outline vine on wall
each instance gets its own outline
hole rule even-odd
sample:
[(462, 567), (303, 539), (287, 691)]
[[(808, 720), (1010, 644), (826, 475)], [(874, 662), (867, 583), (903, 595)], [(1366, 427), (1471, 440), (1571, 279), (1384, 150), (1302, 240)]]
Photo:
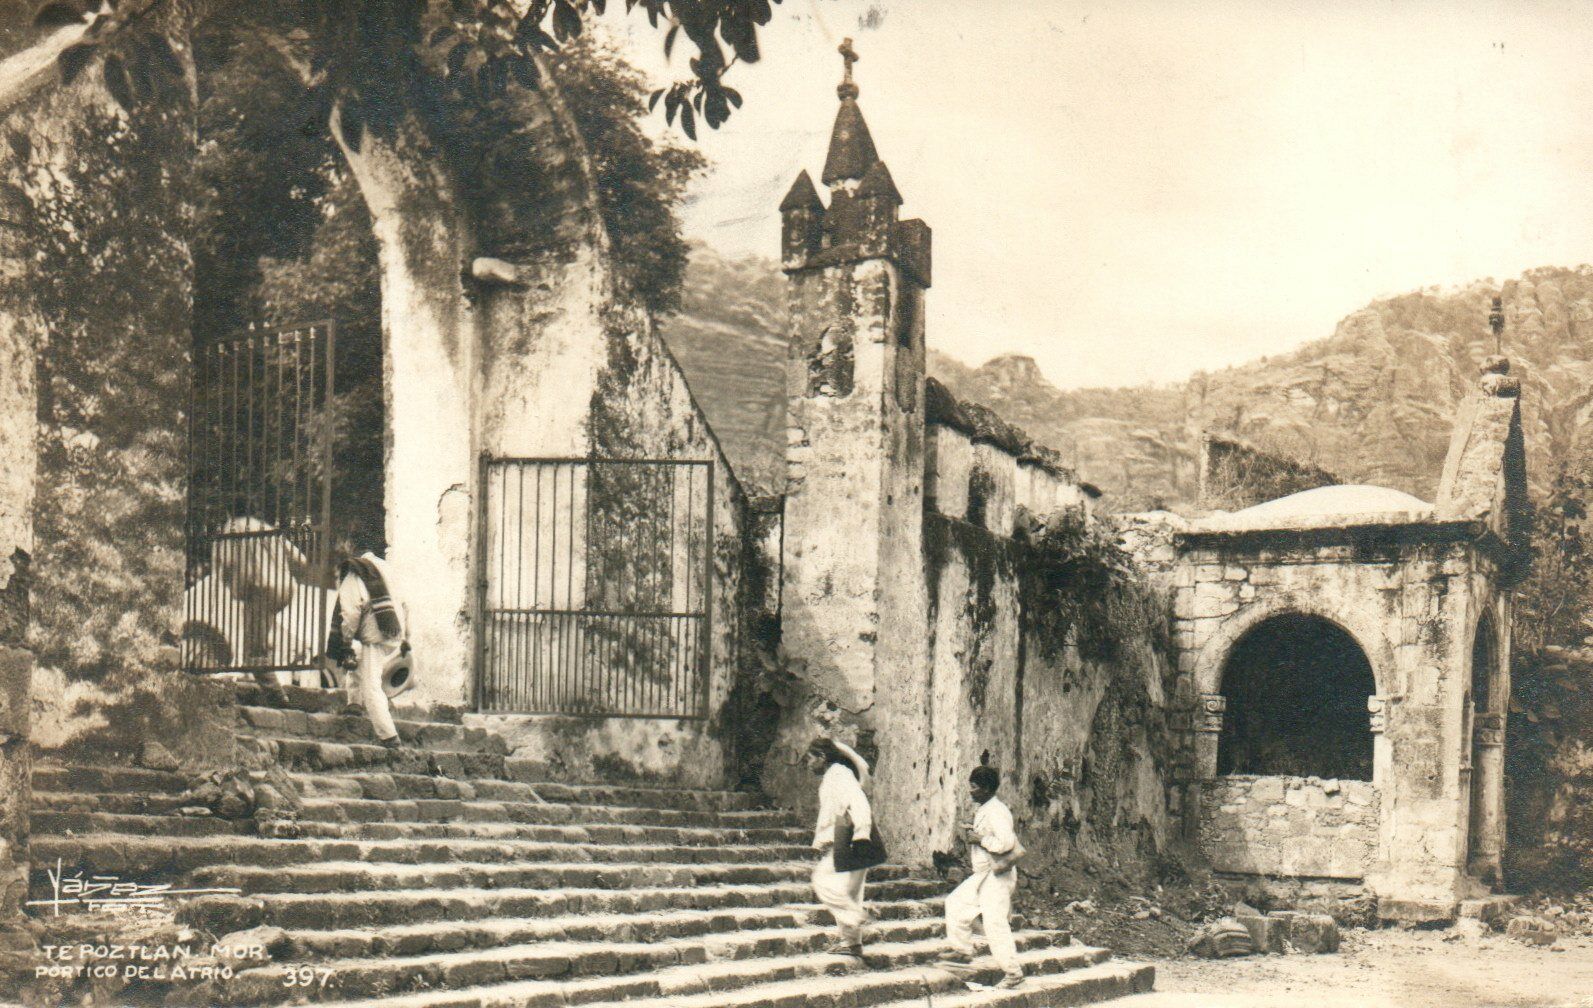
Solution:
[(1109, 521), (1091, 519), (1082, 509), (1067, 509), (1041, 520), (1021, 514), (1016, 537), (1024, 547), (1018, 587), (1026, 629), (1041, 646), (1044, 658), (1054, 659), (1069, 645), (1077, 647), (1083, 660), (1109, 662), (1120, 658), (1129, 642), (1140, 638), (1168, 651), (1165, 602), (1147, 587), (1133, 569), (1129, 555), (1118, 541), (1117, 530)]

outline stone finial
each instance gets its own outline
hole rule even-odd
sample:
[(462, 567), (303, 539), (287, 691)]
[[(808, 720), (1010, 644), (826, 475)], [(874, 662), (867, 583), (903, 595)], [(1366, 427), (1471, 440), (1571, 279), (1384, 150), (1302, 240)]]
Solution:
[(845, 77), (837, 89), (841, 103), (834, 126), (827, 158), (822, 175), (822, 183), (832, 186), (847, 180), (861, 180), (865, 174), (879, 159), (873, 142), (856, 100), (859, 90), (852, 78), (852, 65), (858, 58), (851, 46), (851, 40), (847, 38), (839, 49), (845, 62)]
[(1485, 394), (1502, 398), (1514, 398), (1520, 395), (1520, 378), (1510, 375), (1510, 360), (1502, 355), (1493, 355), (1483, 363), (1480, 387)]
[(842, 82), (837, 86), (837, 94), (843, 100), (854, 100), (859, 96), (860, 91), (853, 78), (853, 65), (861, 59), (853, 47), (852, 39), (848, 37), (844, 39), (837, 51), (842, 57), (844, 64), (844, 73)]
[(1488, 317), (1491, 330), (1494, 336), (1496, 354), (1502, 354), (1502, 335), (1504, 324), (1504, 317), (1502, 309), (1502, 297), (1496, 296), (1491, 299), (1490, 313)]

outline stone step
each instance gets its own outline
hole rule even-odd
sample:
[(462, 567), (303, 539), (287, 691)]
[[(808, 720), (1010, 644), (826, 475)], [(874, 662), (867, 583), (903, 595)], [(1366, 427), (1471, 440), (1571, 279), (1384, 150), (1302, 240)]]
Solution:
[(312, 798), (304, 800), (297, 814), (302, 821), (341, 822), (486, 822), (555, 825), (618, 825), (714, 828), (792, 828), (796, 824), (790, 813), (770, 809), (727, 812), (701, 812), (616, 806), (584, 806), (549, 803), (432, 799), (381, 800), (342, 798)]
[(405, 747), (390, 750), (373, 742), (334, 742), (241, 731), (235, 735), (239, 743), (291, 770), (315, 772), (347, 772), (363, 770), (391, 771), (408, 774), (441, 776), (462, 780), (477, 778), (509, 779), (506, 761), (512, 759), (499, 753)]
[[(313, 1000), (380, 996), (405, 990), (458, 988), (520, 981), (524, 1005), (559, 1004), (631, 997), (636, 984), (658, 984), (658, 994), (694, 995), (704, 973), (714, 976), (714, 992), (721, 993), (798, 976), (821, 976), (847, 964), (843, 958), (822, 953), (834, 934), (822, 928), (802, 928), (655, 942), (538, 942), (467, 951), (326, 961), (320, 964), (330, 971), (327, 984), (306, 990)], [(872, 943), (868, 952), (872, 968), (899, 970), (929, 961), (945, 947), (936, 922), (922, 921), (890, 926), (888, 935), (902, 940)], [(273, 1004), (282, 998), (282, 970), (279, 966), (243, 970), (217, 992), (224, 1003), (247, 1005)], [(1048, 932), (1026, 932), (1017, 936), (1020, 950), (1050, 949), (1062, 935)]]
[(142, 794), (136, 793), (114, 794), (75, 793), (34, 790), (29, 805), (35, 811), (44, 811), (153, 816), (161, 817), (174, 815), (180, 808), (192, 804), (181, 794)]
[[(237, 703), (242, 706), (254, 706), (314, 713), (340, 714), (348, 707), (346, 698), (342, 691), (285, 686), (280, 694), (273, 696), (253, 682), (237, 681), (234, 686)], [(394, 716), (411, 720), (438, 723), (462, 724), (465, 708), (457, 705), (436, 704), (423, 707), (400, 702), (393, 705)]]
[(417, 840), (450, 838), (495, 840), (523, 840), (599, 844), (666, 844), (692, 846), (724, 846), (770, 844), (805, 845), (812, 833), (802, 828), (770, 827), (743, 829), (724, 827), (689, 827), (590, 823), (550, 824), (463, 821), (457, 822), (384, 822), (380, 823), (309, 821), (301, 820), (286, 827), (284, 835), (306, 838), (345, 839), (398, 839)]
[[(287, 933), (292, 949), (278, 956), (278, 960), (307, 961), (372, 958), (440, 953), (534, 943), (654, 943), (684, 939), (717, 939), (750, 933), (765, 939), (773, 933), (807, 942), (811, 931), (829, 935), (830, 914), (814, 903), (774, 908), (725, 911), (682, 911), (660, 914), (618, 915), (587, 915), (553, 918), (491, 918), (470, 922), (443, 921), (392, 926), (379, 929), (294, 930)], [(927, 938), (942, 933), (944, 925), (933, 902), (901, 901), (870, 906), (876, 922), (869, 930), (870, 942), (897, 942)], [(710, 948), (709, 959), (747, 957), (727, 949)], [(792, 954), (789, 950), (764, 954)]]
[[(989, 983), (1001, 976), (992, 964), (957, 973), (927, 965), (945, 946), (939, 938), (921, 941), (870, 946), (866, 967), (845, 957), (816, 953), (789, 957), (692, 963), (616, 976), (564, 979), (506, 979), (501, 982), (481, 982), (451, 990), (450, 979), (509, 973), (517, 961), (499, 962), (467, 953), (436, 957), (425, 974), (398, 979), (427, 989), (406, 995), (394, 986), (391, 996), (370, 1000), (331, 1002), (343, 1008), (548, 1008), (584, 1005), (594, 1008), (807, 1008), (812, 1005), (863, 1008), (915, 999), (919, 1008), (945, 993), (964, 992), (967, 978)], [(1111, 956), (1107, 950), (1078, 946), (1035, 946), (1032, 934), (1019, 936), (1020, 943), (1032, 946), (1019, 954), (1031, 982), (1097, 967)], [(268, 977), (281, 983), (279, 970), (257, 970), (263, 987)], [(1047, 1001), (1018, 1001), (1028, 1005), (1052, 1005)], [(339, 979), (335, 974), (328, 979), (328, 988)], [(1087, 1002), (1056, 1000), (1057, 1005)], [(1123, 994), (1134, 989), (1124, 982)], [(1131, 968), (1124, 979), (1136, 976)]]
[(131, 767), (111, 767), (82, 764), (41, 763), (34, 764), (31, 780), (34, 791), (81, 795), (90, 794), (134, 794), (176, 796), (188, 791), (192, 781), (184, 775)]
[[(325, 885), (365, 885), (367, 876), (406, 876), (428, 870), (448, 873), (451, 878), (472, 870), (501, 874), (504, 869), (536, 870), (567, 869), (578, 874), (593, 868), (614, 877), (630, 869), (663, 873), (685, 870), (762, 871), (772, 880), (811, 870), (807, 847), (772, 845), (721, 847), (569, 844), (511, 840), (310, 840), (247, 836), (141, 836), (101, 833), (70, 836), (35, 835), (31, 856), (36, 863), (60, 862), (94, 872), (136, 872), (151, 879), (198, 871), (266, 882), (275, 877), (309, 880), (326, 877)], [(278, 891), (238, 882), (215, 882), (222, 886), (242, 885), (251, 891)], [(901, 872), (886, 865), (873, 872)], [(337, 891), (323, 888), (303, 891)]]
[[(808, 878), (812, 865), (806, 862), (700, 863), (696, 864), (574, 863), (371, 863), (360, 859), (265, 867), (254, 864), (220, 864), (196, 869), (190, 876), (193, 885), (214, 888), (240, 888), (245, 893), (364, 893), (461, 887), (553, 889), (568, 888), (620, 889), (698, 885), (772, 884)], [(903, 878), (906, 870), (888, 865), (873, 869), (872, 874), (884, 881)]]
[[(1055, 1008), (1095, 1004), (1135, 994), (1150, 992), (1154, 986), (1154, 966), (1129, 962), (1109, 961), (1064, 972), (1030, 976), (1019, 989), (968, 991), (937, 994), (933, 1000), (934, 1008)], [(921, 996), (880, 1005), (876, 1008), (925, 1008), (926, 999)], [(626, 1008), (644, 1008), (643, 1004), (632, 1002)]]
[[(766, 908), (655, 912), (648, 914), (585, 914), (569, 917), (491, 917), (479, 920), (431, 920), (422, 924), (400, 924), (382, 928), (334, 928), (330, 931), (301, 928), (287, 933), (293, 950), (276, 958), (282, 960), (363, 959), (385, 955), (418, 955), (427, 952), (452, 952), (542, 941), (658, 941), (745, 932), (764, 932), (778, 928), (812, 928), (830, 924), (830, 913), (816, 903), (800, 903)], [(878, 923), (869, 931), (872, 941), (901, 941), (905, 924), (939, 929), (945, 900), (871, 901), (867, 908)], [(913, 931), (914, 937), (930, 935)]]
[(30, 814), (30, 829), (35, 837), (71, 837), (86, 834), (129, 834), (143, 836), (187, 837), (229, 835), (252, 835), (256, 832), (254, 820), (227, 820), (209, 816), (145, 815), (61, 811), (48, 808), (34, 808)]
[[(388, 927), (439, 921), (460, 922), (498, 918), (540, 919), (584, 915), (658, 914), (685, 911), (721, 912), (748, 909), (774, 909), (807, 904), (813, 899), (811, 885), (805, 881), (773, 884), (743, 885), (637, 886), (621, 890), (571, 887), (558, 890), (516, 887), (431, 889), (329, 893), (270, 893), (245, 896), (213, 895), (190, 898), (182, 908), (181, 919), (219, 935), (264, 924), (293, 929), (337, 929)], [(868, 884), (867, 894), (871, 905), (914, 901), (938, 906), (948, 887), (939, 880), (899, 879)]]
[[(370, 718), (358, 714), (310, 712), (262, 706), (240, 705), (238, 711), (244, 726), (263, 735), (349, 743), (373, 743), (375, 737)], [(507, 754), (510, 750), (501, 736), (486, 729), (454, 723), (395, 718), (395, 726), (403, 743), (420, 748), (429, 749)]]
[[(530, 777), (465, 781), (429, 775), (364, 771), (334, 774), (296, 773), (291, 775), (306, 796), (377, 799), (474, 799), (498, 801), (520, 801), (587, 806), (617, 806), (692, 811), (737, 811), (766, 810), (761, 797), (746, 792), (722, 790), (669, 789), (606, 784), (575, 784), (537, 780)], [(526, 773), (534, 767), (529, 761), (509, 760), (506, 767), (514, 773)]]

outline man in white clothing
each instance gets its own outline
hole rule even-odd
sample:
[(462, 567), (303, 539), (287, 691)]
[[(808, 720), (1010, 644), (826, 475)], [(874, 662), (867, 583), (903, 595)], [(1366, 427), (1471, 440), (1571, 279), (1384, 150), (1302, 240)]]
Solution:
[(825, 738), (814, 740), (808, 751), (807, 760), (810, 770), (821, 777), (818, 814), (813, 845), (819, 856), (811, 876), (816, 898), (829, 910), (837, 926), (840, 938), (828, 951), (863, 961), (862, 933), (869, 916), (862, 899), (868, 869), (837, 871), (835, 860), (836, 824), (843, 816), (851, 820), (850, 840), (868, 841), (872, 828), (872, 812), (863, 787), (868, 771), (866, 762), (850, 748)]
[(354, 656), (353, 668), (345, 673), (344, 684), (349, 702), (348, 713), (368, 715), (379, 743), (389, 748), (398, 748), (401, 744), (383, 685), (383, 669), (404, 647), (405, 629), (402, 608), (392, 598), (392, 583), (386, 562), (369, 550), (356, 557), (352, 548), (345, 548), (340, 564), (333, 627), (327, 650), (328, 658), (347, 664), (348, 655)]
[(967, 965), (973, 958), (972, 923), (981, 917), (992, 957), (1005, 974), (997, 986), (1006, 990), (1019, 986), (1024, 978), (1010, 926), (1011, 898), (1017, 882), (1016, 861), (1021, 849), (1016, 836), (1012, 813), (996, 795), (1001, 776), (993, 767), (979, 766), (970, 775), (970, 791), (977, 811), (972, 821), (961, 826), (969, 845), (972, 873), (948, 897), (945, 904), (947, 937), (951, 948), (940, 957), (947, 965)]

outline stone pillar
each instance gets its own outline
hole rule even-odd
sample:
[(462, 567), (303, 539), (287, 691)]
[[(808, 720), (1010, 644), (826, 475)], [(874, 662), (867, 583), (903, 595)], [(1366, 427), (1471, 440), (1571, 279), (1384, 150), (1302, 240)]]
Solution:
[(1478, 879), (1491, 885), (1497, 885), (1502, 879), (1502, 858), (1504, 843), (1504, 716), (1496, 713), (1477, 713), (1473, 732), (1472, 800), (1477, 803), (1471, 814), (1469, 827), (1473, 833), (1470, 849), (1471, 854), (1468, 872)]
[[(385, 532), (396, 592), (407, 609), (409, 636), (415, 653), (417, 688), (426, 700), (458, 703), (465, 698), (471, 657), (470, 618), (474, 598), (469, 559), (476, 463), (472, 417), (474, 366), (473, 317), (463, 293), (461, 269), (469, 248), (462, 214), (457, 210), (441, 159), (417, 124), (406, 118), (387, 139), (366, 135), (358, 152), (345, 145), (344, 154), (370, 211), (381, 271), (385, 413)], [(334, 136), (342, 137), (341, 119), (334, 119)]]
[(1390, 705), (1388, 696), (1372, 695), (1367, 698), (1369, 728), (1373, 736), (1373, 763), (1372, 780), (1378, 791), (1380, 802), (1377, 819), (1379, 834), (1378, 862), (1386, 866), (1393, 848), (1393, 819), (1384, 811), (1382, 799), (1383, 794), (1390, 789), (1392, 780), (1392, 761), (1391, 746), (1386, 732)]
[(1226, 705), (1226, 698), (1223, 694), (1203, 693), (1199, 697), (1200, 703), (1196, 715), (1196, 766), (1200, 779), (1209, 781), (1217, 776), (1219, 739), (1223, 728)]

